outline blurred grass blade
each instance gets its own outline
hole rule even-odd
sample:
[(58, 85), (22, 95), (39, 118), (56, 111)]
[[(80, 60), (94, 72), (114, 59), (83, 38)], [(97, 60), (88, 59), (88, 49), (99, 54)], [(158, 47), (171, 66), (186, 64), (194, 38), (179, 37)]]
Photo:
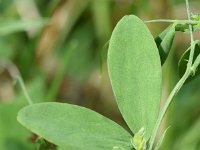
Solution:
[(48, 19), (41, 19), (37, 20), (32, 20), (28, 21), (18, 20), (10, 20), (2, 21), (1, 19), (0, 24), (0, 35), (6, 35), (11, 34), (15, 32), (24, 31), (28, 29), (38, 27), (42, 27), (48, 23)]
[(101, 45), (106, 42), (109, 38), (111, 34), (112, 31), (111, 26), (111, 13), (110, 8), (111, 0), (92, 0), (91, 3), (93, 17), (95, 28), (96, 35), (99, 41), (100, 46)]

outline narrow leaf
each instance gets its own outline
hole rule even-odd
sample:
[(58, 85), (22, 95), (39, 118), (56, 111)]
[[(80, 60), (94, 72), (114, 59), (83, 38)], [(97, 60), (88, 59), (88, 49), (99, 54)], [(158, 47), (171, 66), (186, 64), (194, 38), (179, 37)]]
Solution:
[[(191, 47), (189, 47), (182, 55), (180, 59), (178, 65), (179, 71), (179, 75), (181, 78), (184, 74), (186, 70), (187, 66), (187, 65), (189, 58)], [(193, 61), (194, 62), (197, 57), (200, 53), (200, 41), (195, 41), (195, 47)], [(186, 84), (187, 83), (192, 80), (199, 76), (200, 74), (200, 66), (198, 66), (194, 73), (195, 74), (193, 74), (186, 80)]]
[(171, 49), (175, 35), (175, 29), (174, 25), (171, 25), (165, 29), (162, 33), (155, 38), (155, 41), (158, 48), (161, 60), (161, 64), (163, 65), (166, 60), (169, 53)]
[(133, 133), (137, 133), (143, 126), (145, 130), (145, 134), (144, 138), (147, 140), (150, 136), (153, 128), (155, 124), (159, 110), (160, 101), (161, 93), (161, 65), (158, 50), (155, 42), (150, 32), (142, 20), (133, 15), (129, 15), (122, 18), (116, 26), (112, 34), (110, 41), (108, 53), (108, 64), (109, 74), (111, 81), (112, 87), (120, 110), (125, 120)]
[(165, 130), (162, 134), (160, 138), (159, 138), (154, 150), (159, 150), (159, 149), (161, 146), (163, 142), (164, 138), (166, 134), (166, 133), (170, 127), (169, 127), (166, 129)]
[(95, 112), (85, 108), (74, 105), (57, 103), (54, 102), (50, 103), (46, 103), (34, 104), (26, 107), (21, 110), (18, 114), (18, 121), (24, 126), (45, 139), (63, 148), (69, 148), (83, 150), (99, 150), (106, 149), (111, 150), (115, 148), (119, 150), (122, 149), (131, 150), (132, 146), (130, 141), (131, 135), (119, 125), (105, 117)]
[(0, 21), (0, 35), (6, 35), (16, 32), (23, 31), (27, 29), (29, 29), (35, 27), (44, 27), (42, 26), (47, 25), (48, 21), (47, 19), (42, 19), (38, 20), (31, 20), (27, 21), (19, 20), (14, 20)]

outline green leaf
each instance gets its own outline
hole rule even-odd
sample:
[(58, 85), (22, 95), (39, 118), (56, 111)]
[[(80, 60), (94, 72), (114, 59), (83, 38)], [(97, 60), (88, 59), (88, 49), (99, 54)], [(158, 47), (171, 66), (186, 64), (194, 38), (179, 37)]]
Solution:
[(122, 18), (117, 25), (114, 30), (111, 37), (110, 42), (108, 53), (108, 65), (109, 73), (113, 90), (120, 110), (125, 120), (133, 133), (137, 133), (143, 126), (145, 130), (145, 134), (144, 138), (147, 140), (150, 136), (158, 115), (161, 95), (161, 65), (158, 50), (154, 40), (150, 32), (143, 22), (143, 21), (135, 16), (131, 15)]
[[(179, 71), (179, 75), (181, 78), (184, 74), (186, 70), (187, 66), (187, 65), (189, 58), (191, 47), (191, 45), (182, 55), (180, 59), (178, 65)], [(193, 61), (194, 62), (197, 57), (200, 53), (200, 41), (195, 41), (195, 47)], [(200, 75), (200, 67), (199, 65), (195, 71), (195, 73), (190, 76), (186, 81), (186, 83), (194, 79)]]
[(175, 29), (174, 25), (171, 25), (165, 29), (162, 33), (158, 35), (155, 39), (156, 44), (158, 48), (161, 60), (161, 64), (163, 65), (166, 60), (172, 46), (175, 35)]
[(131, 136), (129, 133), (117, 124), (105, 117), (95, 112), (85, 108), (74, 105), (57, 103), (53, 102), (51, 103), (46, 103), (34, 104), (26, 107), (21, 110), (18, 114), (18, 120), (21, 124), (40, 136), (53, 143), (61, 147), (67, 148), (72, 147), (73, 149), (86, 150), (94, 150), (110, 149), (108, 150), (116, 149), (120, 150), (122, 149), (131, 150), (132, 148), (131, 141), (130, 143)]
[(19, 20), (0, 21), (0, 35), (6, 35), (16, 32), (21, 31), (25, 31), (23, 30), (29, 29), (35, 27), (41, 27), (47, 24), (49, 22), (45, 19), (41, 19), (39, 20), (31, 20), (27, 21)]

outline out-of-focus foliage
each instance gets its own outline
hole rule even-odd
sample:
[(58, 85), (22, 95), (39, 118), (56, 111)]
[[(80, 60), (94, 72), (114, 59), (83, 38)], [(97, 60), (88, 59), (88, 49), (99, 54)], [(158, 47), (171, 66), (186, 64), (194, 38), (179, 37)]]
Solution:
[[(180, 19), (186, 18), (185, 4), (183, 0), (0, 0), (0, 150), (30, 150), (35, 149), (37, 136), (24, 129), (16, 120), (17, 111), (27, 104), (18, 84), (13, 84), (14, 81), (12, 77), (16, 74), (15, 68), (17, 68), (24, 80), (30, 95), (34, 102), (47, 101), (57, 101), (68, 102), (88, 107), (108, 117), (113, 119), (125, 127), (126, 126), (118, 112), (111, 90), (109, 81), (107, 76), (106, 59), (100, 59), (106, 57), (104, 45), (108, 42), (112, 31), (117, 21), (123, 16), (129, 14), (134, 14), (146, 20), (165, 18)], [(166, 128), (171, 125), (166, 134), (162, 149), (170, 149), (174, 150), (188, 148), (199, 149), (200, 138), (198, 133), (200, 129), (199, 122), (200, 105), (199, 96), (200, 81), (198, 76), (196, 79), (185, 85), (174, 101), (163, 125)], [(180, 33), (176, 35), (170, 56), (166, 61), (163, 67), (164, 76), (163, 79), (163, 102), (179, 78), (178, 73), (178, 61), (180, 57), (189, 46), (189, 35)], [(155, 38), (168, 24), (162, 23), (147, 24)], [(200, 12), (200, 4), (199, 0), (189, 0), (193, 14)], [(49, 149), (55, 149), (55, 147), (48, 143)], [(195, 39), (200, 39), (198, 30)]]
[[(33, 135), (26, 129), (22, 127), (19, 124), (16, 119), (17, 114), (19, 110), (20, 109), (26, 105), (28, 103), (24, 100), (22, 92), (18, 92), (18, 93), (15, 98), (11, 101), (13, 102), (0, 103), (0, 133), (1, 131), (0, 138), (0, 149), (5, 150), (25, 150), (30, 149), (34, 150), (35, 146), (31, 141)], [(39, 78), (33, 79), (31, 81), (27, 86), (30, 94), (33, 98), (35, 102), (40, 102), (39, 98), (43, 98), (43, 94), (45, 90), (43, 79)], [(37, 95), (34, 94), (37, 93)]]

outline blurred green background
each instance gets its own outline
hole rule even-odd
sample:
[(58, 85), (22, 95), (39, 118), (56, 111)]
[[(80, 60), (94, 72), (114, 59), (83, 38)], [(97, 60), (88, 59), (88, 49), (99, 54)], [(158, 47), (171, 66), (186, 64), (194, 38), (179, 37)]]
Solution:
[[(145, 20), (158, 19), (182, 19), (186, 18), (185, 0), (0, 0), (0, 150), (33, 150), (37, 149), (37, 136), (25, 129), (16, 121), (16, 117), (18, 110), (27, 104), (27, 103), (19, 85), (15, 83), (14, 76), (20, 73), (25, 82), (28, 92), (35, 103), (40, 102), (55, 101), (71, 103), (84, 106), (94, 110), (114, 120), (126, 128), (126, 126), (120, 114), (114, 99), (107, 71), (106, 56), (109, 39), (113, 29), (119, 19), (125, 15), (134, 14)], [(167, 114), (160, 129), (160, 133), (166, 128), (170, 126), (161, 149), (166, 150), (200, 150), (200, 77), (186, 84), (176, 97)], [(161, 107), (175, 84), (179, 80), (177, 64), (181, 54), (189, 47), (190, 41), (189, 34), (177, 33), (173, 48), (167, 61), (163, 67), (163, 92)], [(147, 24), (154, 37), (162, 31), (168, 24), (166, 23), (153, 23)], [(200, 0), (189, 0), (191, 9), (194, 14), (200, 12)], [(195, 39), (200, 39), (200, 33), (198, 30), (195, 34)], [(55, 149), (57, 148), (49, 143), (49, 149)]]

